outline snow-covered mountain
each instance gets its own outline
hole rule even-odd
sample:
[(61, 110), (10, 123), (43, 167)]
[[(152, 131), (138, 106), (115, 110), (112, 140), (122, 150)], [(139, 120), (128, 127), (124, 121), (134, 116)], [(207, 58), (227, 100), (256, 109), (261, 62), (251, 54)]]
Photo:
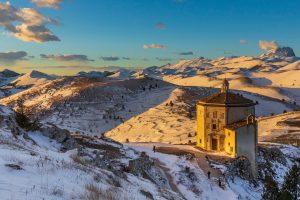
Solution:
[(111, 75), (109, 77), (111, 78), (121, 80), (125, 80), (134, 78), (134, 76), (133, 76), (136, 72), (131, 70), (125, 69), (121, 69), (116, 71)]
[(292, 48), (288, 47), (277, 47), (279, 48), (272, 49), (268, 51), (268, 52), (261, 55), (260, 57), (268, 57), (275, 58), (275, 57), (279, 58), (282, 57), (280, 58), (289, 57), (294, 57), (296, 56)]
[(50, 75), (34, 70), (21, 76), (15, 80), (11, 82), (11, 84), (17, 87), (30, 87), (34, 85), (38, 85), (42, 84), (51, 80), (53, 80), (57, 78), (56, 76)]
[(0, 72), (0, 86), (3, 86), (11, 82), (16, 79), (17, 79), (20, 74), (17, 73), (8, 69), (6, 69)]
[(4, 70), (0, 72), (0, 77), (4, 78), (8, 78), (15, 77), (19, 76), (20, 74), (8, 69), (4, 69)]
[(149, 76), (158, 78), (176, 85), (185, 86), (219, 87), (221, 86), (222, 79), (226, 78), (230, 81), (232, 89), (240, 90), (255, 93), (282, 100), (283, 99), (292, 103), (296, 102), (296, 103), (300, 104), (300, 79), (296, 77), (300, 77), (299, 62), (300, 58), (296, 57), (292, 49), (288, 47), (284, 47), (272, 50), (271, 50), (259, 56), (239, 56), (225, 57), (213, 60), (211, 60), (200, 58), (188, 61), (181, 61), (178, 63), (170, 64), (160, 67), (153, 67), (145, 69), (143, 73)]

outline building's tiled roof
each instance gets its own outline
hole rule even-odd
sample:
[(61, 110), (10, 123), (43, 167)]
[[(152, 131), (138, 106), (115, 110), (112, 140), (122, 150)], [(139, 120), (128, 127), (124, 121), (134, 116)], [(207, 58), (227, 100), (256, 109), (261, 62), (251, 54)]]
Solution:
[(251, 100), (246, 98), (241, 95), (236, 94), (228, 92), (221, 92), (212, 95), (201, 100), (200, 101), (199, 103), (216, 104), (234, 105), (245, 104), (250, 104), (254, 105), (255, 103)]
[[(234, 130), (235, 130), (242, 127), (247, 126), (247, 121), (245, 120), (237, 122), (236, 122), (228, 125), (224, 127), (225, 129)], [(252, 124), (251, 122), (250, 124)]]

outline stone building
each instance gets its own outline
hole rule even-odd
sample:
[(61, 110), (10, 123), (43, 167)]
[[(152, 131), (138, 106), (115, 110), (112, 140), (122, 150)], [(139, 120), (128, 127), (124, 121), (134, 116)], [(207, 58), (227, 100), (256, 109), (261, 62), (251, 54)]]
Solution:
[(224, 152), (230, 156), (235, 158), (240, 156), (245, 157), (250, 161), (253, 174), (256, 175), (256, 162), (257, 140), (257, 124), (255, 118), (255, 103), (241, 95), (232, 93), (229, 90), (229, 83), (225, 78), (220, 92), (200, 100), (197, 104), (197, 146), (205, 150), (209, 151)]

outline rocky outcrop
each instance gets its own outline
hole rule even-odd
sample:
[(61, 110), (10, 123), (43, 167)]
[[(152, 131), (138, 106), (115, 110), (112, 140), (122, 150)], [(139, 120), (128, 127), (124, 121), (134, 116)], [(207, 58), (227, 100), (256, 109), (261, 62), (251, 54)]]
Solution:
[(129, 161), (129, 165), (126, 169), (126, 171), (135, 175), (135, 176), (139, 176), (149, 180), (158, 185), (161, 187), (168, 188), (170, 187), (167, 178), (165, 174), (159, 167), (155, 162), (157, 162), (157, 161), (152, 159), (144, 152), (142, 152), (139, 158), (132, 160)]
[(276, 51), (274, 53), (278, 55), (288, 57), (292, 57), (296, 56), (292, 48), (288, 47), (280, 47), (274, 50)]
[(64, 151), (76, 148), (78, 145), (76, 141), (72, 138), (70, 132), (66, 130), (62, 129), (59, 128), (53, 125), (51, 126), (49, 126), (40, 128), (41, 133), (45, 136), (50, 138), (51, 139), (55, 140), (59, 143), (63, 145), (63, 149), (62, 150)]
[(255, 179), (252, 173), (250, 161), (245, 157), (239, 157), (235, 159), (228, 165), (228, 171), (227, 169), (226, 177), (233, 180), (235, 176), (239, 177), (252, 183), (255, 183)]

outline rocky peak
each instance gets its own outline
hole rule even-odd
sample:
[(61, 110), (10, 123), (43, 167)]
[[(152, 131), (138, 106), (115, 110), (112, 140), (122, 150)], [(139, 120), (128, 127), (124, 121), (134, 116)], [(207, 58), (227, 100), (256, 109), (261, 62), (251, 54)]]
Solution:
[(280, 47), (276, 49), (275, 50), (275, 54), (282, 55), (280, 56), (292, 57), (296, 56), (292, 48), (288, 47)]
[(0, 71), (0, 75), (3, 77), (9, 78), (12, 77), (16, 77), (20, 75), (20, 74), (17, 73), (13, 71), (8, 69), (4, 69), (1, 73)]
[(288, 47), (277, 47), (279, 48), (269, 50), (269, 51), (261, 55), (261, 57), (294, 57), (296, 56), (292, 48)]

